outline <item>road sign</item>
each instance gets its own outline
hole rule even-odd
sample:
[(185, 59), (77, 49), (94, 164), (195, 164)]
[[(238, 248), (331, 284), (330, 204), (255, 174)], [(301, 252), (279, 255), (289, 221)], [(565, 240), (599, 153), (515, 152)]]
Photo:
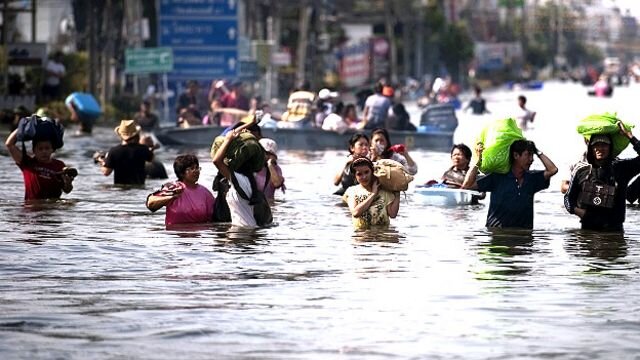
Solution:
[(216, 78), (235, 78), (238, 74), (238, 17), (237, 0), (160, 0), (160, 4), (158, 40), (162, 46), (169, 46), (173, 49), (174, 59), (174, 69), (168, 76), (173, 80), (212, 80)]
[(212, 80), (218, 78), (236, 77), (238, 71), (237, 50), (204, 49), (200, 48), (186, 49), (180, 49), (174, 49), (174, 60), (175, 58), (174, 70), (170, 75), (171, 79), (192, 80)]
[(172, 49), (168, 47), (162, 47), (160, 48), (150, 48), (128, 49), (125, 50), (125, 73), (160, 73), (173, 71), (174, 65)]
[(166, 46), (229, 46), (236, 47), (238, 42), (237, 35), (237, 19), (230, 20), (226, 19), (213, 21), (209, 20), (177, 19), (162, 19), (160, 25), (160, 43)]
[(12, 44), (7, 44), (8, 65), (17, 66), (40, 66), (45, 63), (47, 55), (45, 43), (16, 43)]
[(194, 1), (166, 0), (161, 0), (160, 7), (160, 13), (165, 17), (169, 17), (173, 16), (180, 17), (190, 17), (194, 16), (203, 17), (208, 17), (213, 16), (220, 17), (227, 16), (236, 18), (237, 14), (237, 0), (198, 0)]

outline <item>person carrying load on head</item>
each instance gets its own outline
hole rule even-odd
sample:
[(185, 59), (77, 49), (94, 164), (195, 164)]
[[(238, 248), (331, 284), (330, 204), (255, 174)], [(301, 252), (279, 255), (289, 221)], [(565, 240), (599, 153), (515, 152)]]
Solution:
[(224, 137), (219, 137), (214, 140), (211, 153), (214, 164), (229, 184), (229, 188), (226, 193), (226, 201), (228, 205), (232, 225), (251, 228), (268, 225), (273, 221), (268, 201), (258, 186), (254, 174), (264, 168), (266, 160), (264, 148), (260, 144), (255, 136), (246, 131), (260, 120), (263, 112), (257, 112), (252, 116), (250, 121), (232, 130), (228, 131)]
[[(67, 193), (71, 192), (73, 188), (72, 182), (78, 173), (76, 169), (67, 166), (62, 161), (52, 158), (53, 153), (63, 146), (63, 128), (51, 119), (38, 117), (34, 115), (30, 117), (21, 119), (18, 128), (12, 132), (6, 140), (5, 144), (11, 156), (22, 172), (25, 186), (25, 200), (61, 198), (62, 192)], [(28, 156), (24, 142), (31, 140), (33, 154)], [(22, 149), (18, 148), (17, 141), (23, 141)]]
[(269, 202), (273, 203), (275, 199), (275, 189), (281, 189), (283, 193), (286, 191), (285, 180), (282, 174), (282, 170), (277, 162), (278, 158), (277, 153), (277, 144), (274, 140), (267, 138), (260, 138), (259, 142), (266, 152), (266, 160), (265, 167), (255, 174), (256, 183), (265, 195)]
[[(606, 114), (590, 116), (578, 126), (578, 132), (588, 138), (586, 158), (586, 162), (581, 162), (573, 172), (564, 200), (565, 207), (568, 212), (579, 217), (582, 229), (601, 231), (623, 231), (623, 224), (625, 220), (627, 188), (630, 180), (640, 173), (640, 141), (631, 133), (631, 126), (625, 124), (614, 115)], [(638, 156), (631, 159), (618, 159), (617, 156), (627, 147), (630, 142)], [(609, 126), (597, 125), (594, 121), (608, 122)], [(593, 131), (603, 131), (600, 133), (588, 134), (589, 128)]]
[[(549, 179), (558, 172), (557, 167), (545, 154), (538, 150), (533, 142), (523, 138), (521, 130), (517, 126), (514, 119), (506, 119), (489, 126), (497, 133), (492, 136), (481, 136), (481, 139), (497, 138), (496, 144), (488, 144), (488, 150), (484, 149), (484, 144), (481, 140), (476, 144), (474, 161), (467, 172), (462, 188), (491, 193), (489, 209), (485, 226), (492, 228), (519, 228), (532, 229), (534, 216), (534, 194), (549, 187)], [(540, 159), (544, 166), (544, 171), (529, 171), (534, 159), (534, 154)], [(501, 155), (506, 155), (504, 149), (508, 149), (508, 162), (504, 161)], [(479, 169), (487, 174), (478, 178)], [(489, 153), (485, 158), (484, 152)]]

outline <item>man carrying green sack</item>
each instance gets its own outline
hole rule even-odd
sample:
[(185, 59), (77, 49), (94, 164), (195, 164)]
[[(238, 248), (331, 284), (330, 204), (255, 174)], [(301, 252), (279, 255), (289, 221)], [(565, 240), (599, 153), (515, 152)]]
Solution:
[(481, 172), (485, 174), (494, 173), (506, 174), (511, 170), (510, 157), (510, 147), (516, 140), (526, 140), (516, 122), (513, 118), (508, 118), (493, 121), (483, 128), (475, 143), (483, 143), (483, 158), (481, 162), (476, 158), (472, 160), (477, 163)]
[(592, 135), (597, 134), (607, 134), (611, 136), (612, 142), (612, 153), (613, 157), (616, 157), (626, 149), (630, 142), (629, 138), (621, 132), (618, 123), (621, 123), (624, 127), (624, 131), (630, 131), (635, 126), (622, 122), (615, 113), (605, 113), (603, 114), (597, 114), (588, 116), (580, 121), (577, 127), (577, 132), (585, 138), (585, 143), (588, 143)]
[[(462, 188), (491, 193), (490, 202), (486, 223), (486, 227), (509, 228), (520, 228), (533, 229), (533, 208), (534, 194), (549, 187), (549, 179), (558, 172), (557, 167), (548, 157), (538, 150), (533, 142), (523, 139), (512, 141), (509, 147), (509, 171), (505, 174), (494, 172), (481, 177), (477, 178), (479, 167), (482, 167), (484, 146), (481, 142), (476, 145), (474, 161), (466, 175)], [(545, 166), (545, 171), (529, 171), (535, 153)]]
[[(587, 144), (586, 163), (580, 163), (573, 173), (568, 190), (564, 198), (565, 207), (570, 214), (574, 214), (580, 218), (582, 229), (601, 231), (623, 231), (626, 208), (625, 200), (628, 184), (631, 179), (640, 173), (640, 141), (633, 136), (628, 125), (624, 124), (613, 115), (606, 114), (591, 118), (603, 124), (612, 120), (616, 119), (617, 133), (611, 133), (609, 128), (605, 126), (599, 127), (605, 133), (593, 133), (597, 128), (578, 127), (578, 131), (583, 135), (589, 132), (589, 140)], [(621, 160), (615, 157), (627, 146), (630, 141), (638, 156), (634, 158)]]

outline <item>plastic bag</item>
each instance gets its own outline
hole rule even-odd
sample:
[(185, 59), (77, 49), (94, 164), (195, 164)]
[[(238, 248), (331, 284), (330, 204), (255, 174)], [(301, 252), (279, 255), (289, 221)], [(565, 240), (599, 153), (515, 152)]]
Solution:
[(522, 134), (522, 130), (517, 126), (516, 121), (512, 118), (508, 118), (494, 121), (486, 125), (478, 137), (476, 143), (482, 143), (484, 147), (482, 155), (482, 160), (479, 169), (483, 174), (496, 173), (505, 174), (510, 171), (510, 161), (509, 163), (510, 154), (509, 150), (514, 141), (526, 139)]
[[(613, 143), (612, 152), (614, 157), (616, 157), (625, 150), (625, 148), (629, 145), (630, 141), (625, 135), (621, 134), (617, 125), (615, 124), (620, 120), (615, 113), (604, 113), (591, 115), (581, 120), (577, 127), (577, 132), (583, 136), (587, 143), (590, 139), (591, 135), (598, 134), (608, 134), (611, 136)], [(629, 131), (634, 127), (634, 125), (623, 122), (625, 129)]]

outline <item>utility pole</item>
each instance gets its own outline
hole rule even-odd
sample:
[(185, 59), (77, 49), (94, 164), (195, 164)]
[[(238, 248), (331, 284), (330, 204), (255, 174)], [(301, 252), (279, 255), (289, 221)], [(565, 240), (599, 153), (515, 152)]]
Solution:
[(87, 0), (87, 14), (89, 37), (89, 91), (92, 95), (96, 95), (96, 54), (96, 32), (95, 27), (94, 4), (94, 0)]
[(306, 64), (307, 58), (308, 38), (311, 16), (313, 9), (306, 1), (301, 7), (299, 18), (299, 37), (297, 51), (297, 57), (296, 61), (297, 65), (296, 72), (296, 86), (300, 86), (305, 83), (306, 77)]
[(394, 30), (396, 21), (395, 20), (395, 15), (393, 11), (393, 5), (391, 0), (384, 0), (385, 16), (385, 27), (387, 38), (389, 42), (390, 50), (390, 81), (393, 83), (397, 83), (398, 78), (397, 75), (397, 43), (395, 37)]

